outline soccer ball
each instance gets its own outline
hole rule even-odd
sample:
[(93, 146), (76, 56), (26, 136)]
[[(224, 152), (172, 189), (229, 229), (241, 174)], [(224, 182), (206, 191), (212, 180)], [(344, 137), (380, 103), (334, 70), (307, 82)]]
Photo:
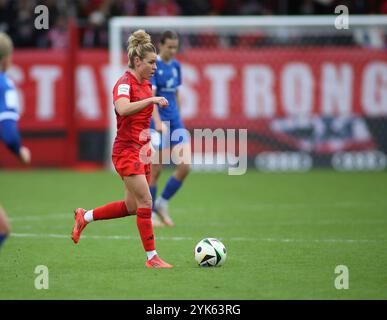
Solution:
[(213, 238), (205, 238), (198, 243), (195, 248), (195, 259), (200, 266), (205, 267), (222, 266), (225, 261), (227, 256), (227, 252), (225, 247), (222, 242), (217, 239)]

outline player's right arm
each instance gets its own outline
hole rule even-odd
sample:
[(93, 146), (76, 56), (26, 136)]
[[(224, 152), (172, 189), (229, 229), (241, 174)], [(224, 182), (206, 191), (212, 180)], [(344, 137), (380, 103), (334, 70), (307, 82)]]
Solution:
[(130, 102), (129, 98), (123, 97), (119, 97), (115, 102), (115, 108), (117, 112), (120, 116), (126, 116), (134, 114), (139, 112), (146, 107), (151, 104), (157, 104), (163, 107), (168, 106), (168, 102), (166, 98), (162, 97), (152, 97), (148, 98), (138, 101), (134, 102)]
[(151, 97), (144, 99), (136, 101), (131, 101), (132, 96), (131, 93), (131, 86), (126, 83), (122, 83), (118, 82), (113, 90), (113, 100), (116, 112), (121, 116), (128, 116), (139, 112), (149, 105), (152, 104), (158, 104), (161, 106), (168, 106), (168, 101), (163, 97)]

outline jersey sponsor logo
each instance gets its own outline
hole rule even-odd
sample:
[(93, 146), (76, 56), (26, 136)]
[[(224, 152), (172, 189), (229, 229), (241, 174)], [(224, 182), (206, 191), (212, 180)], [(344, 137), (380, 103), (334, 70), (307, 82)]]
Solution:
[(129, 95), (130, 86), (127, 84), (120, 84), (117, 89), (117, 95)]
[(174, 92), (172, 93), (176, 92), (176, 88), (161, 88), (160, 91), (163, 92)]
[(174, 78), (169, 78), (171, 79), (167, 80), (166, 84), (167, 88), (171, 88), (174, 84)]

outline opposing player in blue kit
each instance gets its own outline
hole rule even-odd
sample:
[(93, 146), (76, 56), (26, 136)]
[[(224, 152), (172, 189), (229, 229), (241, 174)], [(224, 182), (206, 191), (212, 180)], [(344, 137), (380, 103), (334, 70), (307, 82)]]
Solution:
[(28, 148), (21, 145), (21, 141), (20, 134), (18, 129), (17, 122), (20, 118), (19, 111), (18, 95), (13, 83), (6, 74), (7, 69), (10, 67), (12, 60), (12, 56), (13, 46), (12, 41), (7, 34), (0, 32), (0, 138), (4, 143), (8, 149), (18, 157), (20, 161), (26, 164), (30, 163), (30, 152)]
[[(0, 31), (0, 139), (12, 153), (16, 155), (22, 163), (26, 164), (30, 163), (31, 157), (29, 149), (21, 144), (20, 134), (17, 126), (17, 122), (19, 119), (19, 105), (17, 92), (13, 83), (6, 74), (7, 69), (10, 67), (12, 60), (12, 56), (13, 46), (12, 41), (8, 35)], [(10, 228), (5, 211), (0, 204), (0, 247), (10, 232)]]
[[(168, 202), (176, 193), (181, 187), (191, 168), (191, 148), (189, 135), (186, 131), (180, 116), (180, 100), (179, 87), (182, 82), (181, 67), (179, 62), (174, 58), (177, 52), (179, 43), (178, 35), (173, 31), (167, 30), (161, 34), (159, 47), (160, 51), (157, 60), (157, 70), (151, 80), (153, 88), (154, 95), (159, 96), (164, 96), (169, 102), (169, 106), (165, 108), (158, 107), (158, 114), (157, 110), (153, 113), (153, 117), (150, 128), (159, 131), (163, 131), (161, 137), (153, 132), (152, 137), (152, 144), (156, 151), (155, 158), (159, 161), (153, 161), (152, 166), (150, 184), (150, 191), (153, 199), (156, 199), (153, 203), (152, 220), (155, 227), (164, 225), (173, 226), (174, 224), (168, 212)], [(163, 159), (170, 157), (173, 159), (179, 159), (179, 163), (176, 163), (176, 167), (173, 173), (169, 178), (160, 196), (156, 198), (158, 180), (162, 170)], [(167, 130), (162, 129), (160, 119)]]

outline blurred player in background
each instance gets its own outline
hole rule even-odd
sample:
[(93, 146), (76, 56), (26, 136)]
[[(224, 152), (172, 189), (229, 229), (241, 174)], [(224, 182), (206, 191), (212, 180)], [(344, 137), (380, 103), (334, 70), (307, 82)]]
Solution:
[(10, 233), (10, 228), (7, 217), (5, 211), (0, 204), (0, 248), (7, 237)]
[[(7, 34), (0, 32), (0, 139), (12, 153), (16, 155), (22, 163), (29, 164), (31, 159), (29, 148), (21, 145), (21, 139), (17, 124), (19, 117), (19, 108), (17, 92), (13, 83), (6, 74), (7, 69), (11, 66), (12, 58), (13, 44), (11, 39)], [(10, 232), (10, 228), (5, 211), (0, 204), (0, 247)]]
[(137, 225), (143, 245), (147, 255), (146, 268), (171, 268), (172, 266), (159, 258), (155, 249), (154, 233), (151, 219), (152, 209), (152, 199), (149, 189), (151, 148), (149, 131), (150, 121), (154, 108), (154, 103), (164, 107), (168, 105), (168, 101), (163, 97), (154, 97), (149, 80), (156, 70), (156, 50), (151, 41), (151, 37), (143, 30), (138, 30), (130, 35), (128, 42), (128, 64), (129, 68), (113, 87), (113, 100), (117, 121), (117, 133), (113, 147), (112, 160), (116, 170), (123, 180), (125, 189), (125, 201), (114, 202), (88, 211), (81, 208), (75, 209), (75, 221), (72, 234), (73, 243), (78, 243), (82, 231), (89, 222), (96, 220), (111, 219), (123, 217), (130, 215), (137, 215)]
[[(150, 189), (153, 199), (156, 199), (158, 180), (162, 170), (162, 159), (164, 159), (166, 154), (171, 155), (172, 159), (181, 159), (180, 163), (176, 164), (176, 169), (169, 178), (161, 194), (153, 204), (152, 217), (153, 226), (161, 226), (164, 224), (168, 226), (173, 226), (174, 224), (168, 212), (168, 202), (176, 193), (181, 187), (184, 180), (190, 172), (191, 154), (191, 150), (190, 141), (180, 116), (180, 103), (179, 87), (182, 83), (181, 68), (180, 63), (174, 58), (177, 52), (179, 43), (178, 35), (173, 31), (167, 30), (161, 35), (159, 47), (160, 51), (157, 60), (157, 70), (151, 80), (154, 95), (166, 97), (169, 102), (168, 108), (164, 108), (159, 106), (158, 110), (161, 121), (167, 124), (167, 132), (163, 132), (161, 138), (156, 134), (152, 134), (152, 144), (158, 150), (155, 156), (159, 161), (152, 163)], [(151, 121), (151, 128), (160, 131), (166, 131), (162, 128), (158, 128), (158, 115), (155, 111), (153, 115), (154, 121)], [(170, 139), (174, 131), (178, 133), (179, 139)]]
[(8, 149), (12, 152), (25, 164), (30, 163), (31, 157), (29, 149), (26, 147), (21, 145), (21, 141), (20, 134), (18, 129), (17, 122), (20, 118), (19, 111), (18, 95), (13, 83), (6, 74), (7, 69), (10, 67), (12, 60), (12, 56), (13, 46), (12, 41), (7, 34), (0, 32), (0, 139), (4, 142)]

